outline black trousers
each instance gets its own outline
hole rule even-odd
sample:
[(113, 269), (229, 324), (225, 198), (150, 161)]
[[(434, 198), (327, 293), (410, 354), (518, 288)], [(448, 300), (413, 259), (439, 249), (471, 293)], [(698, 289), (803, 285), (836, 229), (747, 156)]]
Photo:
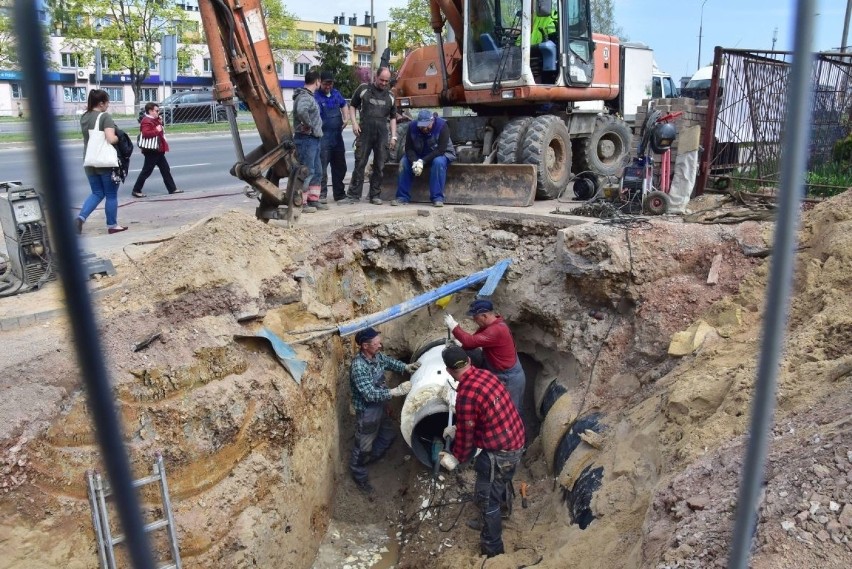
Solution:
[(356, 161), (350, 183), (348, 196), (359, 201), (362, 195), (365, 171), (371, 151), (373, 155), (373, 164), (370, 178), (369, 199), (378, 198), (381, 192), (381, 187), (384, 165), (387, 157), (388, 127), (385, 119), (368, 119), (361, 122), (361, 132), (358, 138), (358, 144), (355, 154)]
[(143, 167), (133, 187), (133, 192), (137, 193), (141, 191), (146, 181), (153, 171), (156, 166), (159, 170), (169, 194), (174, 193), (177, 188), (170, 172), (170, 167), (166, 158), (165, 153), (153, 151), (143, 152), (145, 158)]

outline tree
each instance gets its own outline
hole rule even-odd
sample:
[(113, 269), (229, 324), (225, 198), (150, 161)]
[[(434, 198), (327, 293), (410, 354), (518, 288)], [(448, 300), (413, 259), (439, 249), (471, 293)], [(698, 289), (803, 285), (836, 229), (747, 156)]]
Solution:
[(321, 70), (329, 71), (334, 74), (336, 88), (345, 96), (350, 96), (358, 85), (355, 75), (353, 66), (348, 64), (350, 50), (349, 46), (351, 39), (348, 34), (341, 34), (335, 30), (328, 31), (320, 30), (320, 34), (324, 34), (325, 42), (316, 44), (317, 57), (319, 61)]
[(434, 44), (437, 40), (432, 29), (428, 0), (408, 0), (405, 8), (390, 8), (389, 12), (391, 23), (389, 27), (391, 34), (389, 46), (393, 53), (405, 53), (410, 50), (426, 45)]
[(11, 18), (4, 13), (0, 12), (0, 68), (18, 68), (17, 46)]
[(296, 16), (287, 10), (286, 6), (279, 0), (265, 0), (262, 7), (271, 49), (276, 56), (283, 60), (293, 60), (300, 51), (314, 48), (312, 40), (308, 38), (303, 38), (296, 28)]
[(615, 18), (614, 0), (591, 0), (591, 12), (592, 30), (596, 32), (619, 37), (623, 42), (628, 39), (622, 27), (617, 25)]
[[(54, 25), (65, 38), (65, 47), (78, 55), (80, 65), (90, 64), (94, 59), (94, 48), (99, 46), (109, 69), (117, 71), (127, 70), (131, 78), (131, 85), (136, 100), (140, 101), (140, 90), (144, 81), (150, 76), (150, 69), (161, 54), (161, 40), (163, 35), (176, 33), (189, 22), (184, 11), (175, 7), (173, 3), (160, 0), (52, 0), (47, 4)], [(195, 51), (191, 46), (185, 45), (178, 49), (178, 65), (181, 70), (186, 67)]]

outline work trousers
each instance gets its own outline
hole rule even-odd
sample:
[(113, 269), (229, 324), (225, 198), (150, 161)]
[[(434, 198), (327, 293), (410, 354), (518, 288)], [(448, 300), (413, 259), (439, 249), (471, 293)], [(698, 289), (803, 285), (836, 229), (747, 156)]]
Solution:
[(321, 163), (322, 171), (321, 190), (320, 194), (321, 198), (327, 198), (328, 192), (328, 169), (330, 164), (333, 197), (336, 202), (346, 198), (346, 192), (344, 184), (344, 179), (347, 172), (347, 167), (345, 154), (346, 150), (341, 131), (324, 133), (321, 143)]
[(143, 152), (144, 158), (144, 163), (141, 171), (133, 187), (133, 192), (141, 192), (146, 181), (153, 171), (156, 166), (159, 170), (169, 194), (174, 193), (177, 188), (171, 174), (170, 169), (165, 153), (156, 151)]
[(524, 450), (520, 449), (515, 451), (481, 451), (474, 461), (474, 469), (476, 476), (474, 487), (474, 501), (479, 510), (481, 525), (480, 542), (481, 554), (491, 557), (504, 553), (504, 545), (502, 539), (502, 525), (501, 506), (505, 506), (511, 513), (511, 500), (513, 492), (512, 480)]
[(366, 465), (379, 459), (384, 455), (395, 439), (396, 429), (387, 414), (384, 403), (368, 405), (363, 411), (359, 411), (356, 415), (356, 428), (354, 446), (351, 454), (349, 467), (353, 478), (356, 482), (366, 482), (368, 478)]
[(365, 169), (372, 151), (373, 157), (373, 162), (370, 180), (369, 199), (380, 197), (384, 165), (387, 158), (388, 130), (386, 119), (366, 119), (361, 124), (361, 131), (357, 141), (357, 148), (355, 154), (356, 160), (348, 191), (349, 197), (355, 200), (360, 200), (363, 190)]
[(500, 371), (493, 370), (488, 365), (488, 369), (494, 373), (505, 385), (516, 408), (520, 414), (523, 408), (523, 403), (525, 388), (525, 375), (519, 359), (517, 357), (515, 365), (508, 369)]
[[(445, 156), (439, 156), (434, 158), (431, 164), (425, 167), (429, 169), (429, 180), (430, 200), (432, 203), (439, 202), (444, 202), (444, 189), (446, 182), (446, 175), (449, 162)], [(412, 169), (412, 165), (406, 154), (400, 162), (396, 199), (403, 202), (410, 202), (410, 194), (414, 176)]]

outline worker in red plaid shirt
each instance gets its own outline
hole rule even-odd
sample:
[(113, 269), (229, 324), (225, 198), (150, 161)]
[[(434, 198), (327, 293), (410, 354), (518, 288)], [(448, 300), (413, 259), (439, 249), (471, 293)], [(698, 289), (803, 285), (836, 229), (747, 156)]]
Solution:
[(452, 471), (459, 463), (468, 460), (476, 447), (482, 450), (474, 460), (475, 480), (475, 502), (479, 509), (479, 519), (468, 522), (469, 526), (480, 530), (481, 553), (489, 557), (503, 554), (501, 508), (505, 503), (510, 511), (513, 476), (523, 452), (525, 432), (520, 416), (505, 386), (492, 372), (473, 367), (467, 354), (462, 348), (453, 344), (443, 350), (442, 356), (448, 372), (458, 383), (455, 407), (456, 424), (447, 428), (443, 435), (454, 439), (452, 453), (440, 452), (441, 465)]

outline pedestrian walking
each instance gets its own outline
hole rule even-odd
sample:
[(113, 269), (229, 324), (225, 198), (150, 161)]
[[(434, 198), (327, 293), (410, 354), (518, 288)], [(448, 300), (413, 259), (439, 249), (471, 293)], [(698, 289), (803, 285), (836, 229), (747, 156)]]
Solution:
[(451, 452), (443, 451), (439, 453), (440, 464), (452, 472), (460, 462), (466, 462), (477, 448), (482, 450), (474, 460), (475, 481), (474, 486), (474, 500), (479, 512), (478, 518), (468, 521), (468, 527), (480, 530), (480, 553), (489, 557), (505, 553), (502, 538), (502, 508), (511, 514), (512, 479), (523, 452), (525, 430), (519, 414), (506, 389), (496, 376), (488, 371), (473, 367), (467, 354), (463, 349), (453, 344), (443, 350), (442, 357), (448, 373), (458, 382), (455, 406), (455, 424), (444, 429), (444, 436), (453, 439)]
[(170, 167), (165, 155), (169, 150), (169, 146), (165, 136), (162, 118), (160, 116), (160, 108), (157, 103), (149, 102), (145, 106), (145, 113), (140, 123), (140, 136), (138, 140), (138, 144), (144, 156), (144, 164), (134, 185), (132, 192), (133, 197), (140, 198), (148, 197), (142, 191), (144, 184), (153, 171), (155, 167), (159, 169), (164, 183), (169, 194), (183, 193), (183, 191), (177, 188), (170, 171)]
[[(380, 196), (384, 164), (387, 158), (388, 132), (388, 122), (390, 126), (390, 150), (395, 151), (397, 142), (396, 119), (392, 96), (389, 90), (390, 72), (386, 67), (379, 67), (373, 83), (360, 85), (353, 95), (351, 101), (353, 124), (353, 131), (356, 136), (356, 162), (351, 179), (346, 202), (350, 204), (360, 201), (363, 191), (364, 175), (370, 152), (374, 156), (370, 179), (369, 200), (373, 205), (382, 205)], [(354, 122), (354, 109), (358, 110), (360, 122)]]
[[(85, 200), (75, 221), (77, 234), (82, 234), (83, 225), (89, 216), (101, 202), (105, 200), (106, 223), (109, 235), (124, 231), (128, 228), (117, 224), (118, 202), (117, 195), (120, 179), (113, 175), (114, 167), (97, 167), (83, 166), (90, 185), (91, 193)], [(120, 140), (116, 134), (116, 124), (107, 110), (109, 106), (109, 96), (106, 91), (99, 89), (94, 89), (89, 92), (86, 112), (81, 116), (80, 121), (84, 144), (84, 157), (88, 149), (90, 130), (102, 130), (107, 143), (114, 145)]]
[(350, 121), (350, 107), (343, 95), (334, 86), (334, 74), (330, 71), (322, 71), (320, 78), (320, 88), (315, 92), (314, 96), (319, 107), (322, 121), (323, 137), (321, 141), (320, 155), (322, 172), (320, 203), (327, 203), (328, 187), (328, 169), (331, 165), (331, 178), (333, 197), (336, 202), (340, 202), (346, 199), (344, 180), (347, 170), (344, 143), (342, 133)]
[(306, 72), (304, 87), (294, 90), (294, 139), (299, 161), (309, 169), (309, 175), (304, 182), (307, 187), (305, 204), (302, 209), (303, 213), (313, 213), (319, 210), (327, 210), (328, 206), (320, 202), (322, 170), (320, 147), (323, 136), (323, 125), (318, 104), (313, 96), (319, 87), (319, 73), (315, 70)]
[(406, 135), (405, 153), (400, 162), (396, 197), (391, 203), (392, 206), (410, 203), (410, 194), (414, 176), (420, 176), (426, 167), (430, 170), (429, 180), (430, 200), (435, 207), (443, 207), (445, 199), (444, 192), (448, 165), (456, 160), (456, 152), (450, 136), (450, 130), (445, 120), (424, 109), (419, 112), (416, 122), (410, 126)]

